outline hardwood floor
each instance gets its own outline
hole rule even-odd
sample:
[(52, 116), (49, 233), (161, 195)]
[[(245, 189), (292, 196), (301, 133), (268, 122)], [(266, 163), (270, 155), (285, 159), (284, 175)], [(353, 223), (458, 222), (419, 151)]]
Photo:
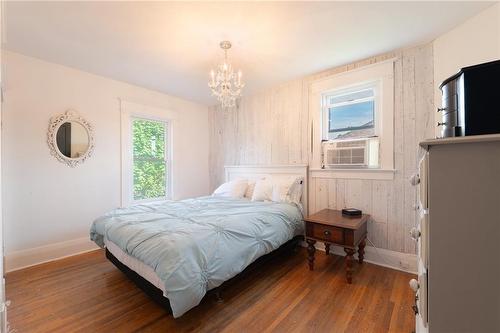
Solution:
[(352, 286), (346, 283), (343, 258), (317, 253), (314, 272), (308, 271), (305, 248), (295, 253), (286, 253), (275, 258), (223, 289), (224, 303), (217, 303), (214, 294), (209, 294), (200, 305), (176, 320), (152, 301), (104, 257), (104, 252), (100, 250), (10, 273), (6, 277), (7, 299), (11, 301), (8, 311), (8, 321), (16, 333), (35, 332), (288, 332), (412, 332), (414, 328), (414, 318), (410, 309), (413, 299), (412, 293), (408, 287), (408, 281), (413, 275), (366, 263), (362, 265), (355, 264), (355, 273)]

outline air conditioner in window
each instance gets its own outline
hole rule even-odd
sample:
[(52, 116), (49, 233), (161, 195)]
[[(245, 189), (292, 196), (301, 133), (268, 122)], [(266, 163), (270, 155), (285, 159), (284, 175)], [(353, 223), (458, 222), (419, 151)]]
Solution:
[(333, 141), (327, 141), (323, 142), (322, 163), (322, 168), (356, 167), (378, 167), (378, 138), (366, 138), (364, 139)]

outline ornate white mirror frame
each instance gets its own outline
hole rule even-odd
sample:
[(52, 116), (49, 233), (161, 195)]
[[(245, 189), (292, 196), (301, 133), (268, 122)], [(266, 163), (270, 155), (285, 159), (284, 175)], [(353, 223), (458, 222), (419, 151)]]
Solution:
[[(51, 155), (61, 162), (66, 164), (71, 167), (74, 167), (82, 163), (93, 154), (94, 146), (94, 137), (93, 128), (91, 124), (83, 118), (74, 110), (69, 110), (64, 113), (55, 116), (50, 119), (47, 137), (47, 141)], [(57, 134), (60, 127), (67, 122), (76, 122), (84, 127), (88, 136), (88, 148), (82, 155), (76, 158), (68, 157), (62, 154), (57, 145)]]

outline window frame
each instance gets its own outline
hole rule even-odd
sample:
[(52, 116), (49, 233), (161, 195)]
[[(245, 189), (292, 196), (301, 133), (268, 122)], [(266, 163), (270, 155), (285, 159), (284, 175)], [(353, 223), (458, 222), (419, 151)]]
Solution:
[[(379, 116), (380, 108), (380, 103), (379, 92), (381, 88), (380, 80), (376, 80), (371, 82), (357, 84), (347, 87), (341, 87), (326, 91), (321, 94), (321, 117), (322, 139), (330, 142), (361, 139), (379, 137), (380, 135), (380, 126), (379, 121), (381, 117)], [(342, 106), (355, 104), (361, 101), (365, 101), (374, 100), (374, 113), (373, 117), (375, 134), (372, 136), (362, 136), (343, 139), (329, 139), (328, 135), (329, 133), (329, 110), (330, 104), (326, 103), (325, 101), (333, 96), (341, 96), (350, 94), (356, 92), (364, 91), (369, 89), (373, 90), (373, 97), (354, 100), (356, 102), (350, 102), (338, 103), (337, 105), (341, 104)]]
[(178, 112), (174, 110), (145, 105), (118, 98), (120, 109), (120, 153), (121, 157), (120, 162), (120, 207), (124, 208), (140, 202), (138, 201), (133, 201), (133, 165), (132, 126), (132, 118), (150, 119), (155, 121), (168, 122), (169, 126), (166, 138), (167, 142), (166, 148), (168, 155), (167, 157), (170, 162), (167, 166), (170, 170), (170, 174), (167, 170), (168, 183), (166, 197), (161, 199), (155, 200), (145, 199), (141, 202), (149, 202), (167, 199), (176, 199), (176, 176), (179, 172), (177, 163), (175, 161), (176, 152), (179, 147), (175, 140), (179, 117)]
[[(170, 155), (171, 150), (170, 127), (170, 122), (168, 119), (164, 119), (150, 116), (131, 114), (130, 117), (130, 144), (131, 152), (130, 150), (131, 159), (130, 172), (131, 176), (130, 183), (131, 185), (129, 190), (130, 192), (131, 203), (136, 204), (159, 201), (168, 200), (172, 198), (171, 191), (171, 179), (172, 161)], [(165, 195), (160, 197), (141, 199), (136, 200), (134, 197), (134, 164), (135, 158), (133, 148), (134, 133), (133, 130), (133, 124), (135, 120), (142, 120), (162, 123), (165, 129), (164, 144), (165, 149), (164, 160), (166, 170), (165, 175)]]

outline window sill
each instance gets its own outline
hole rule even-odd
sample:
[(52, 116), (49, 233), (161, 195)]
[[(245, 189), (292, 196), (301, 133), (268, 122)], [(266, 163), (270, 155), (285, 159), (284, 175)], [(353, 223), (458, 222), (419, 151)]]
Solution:
[(314, 168), (310, 169), (310, 173), (311, 177), (316, 178), (329, 178), (352, 179), (360, 179), (383, 180), (394, 180), (394, 174), (396, 170), (392, 169), (328, 169)]
[(133, 205), (140, 204), (156, 202), (168, 200), (170, 199), (166, 196), (162, 196), (164, 197), (159, 197), (146, 199), (132, 200), (131, 204)]

